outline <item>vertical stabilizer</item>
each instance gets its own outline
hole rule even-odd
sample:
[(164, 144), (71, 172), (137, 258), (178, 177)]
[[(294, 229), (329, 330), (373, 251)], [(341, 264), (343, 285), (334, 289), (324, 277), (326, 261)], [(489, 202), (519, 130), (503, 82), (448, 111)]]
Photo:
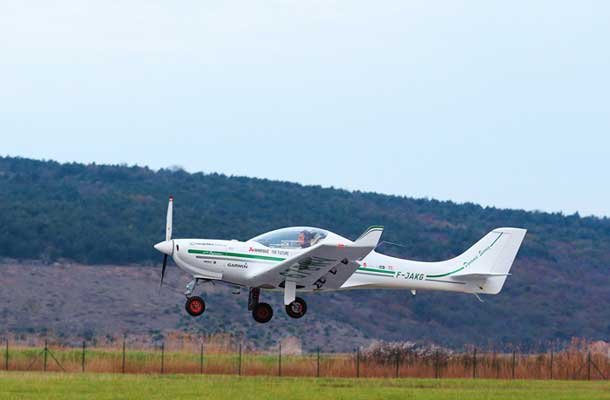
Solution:
[(498, 228), (491, 232), (480, 241), (462, 255), (457, 257), (461, 269), (450, 276), (455, 280), (466, 281), (473, 292), (488, 294), (498, 294), (501, 290), (509, 273), (526, 233), (526, 229), (512, 228)]

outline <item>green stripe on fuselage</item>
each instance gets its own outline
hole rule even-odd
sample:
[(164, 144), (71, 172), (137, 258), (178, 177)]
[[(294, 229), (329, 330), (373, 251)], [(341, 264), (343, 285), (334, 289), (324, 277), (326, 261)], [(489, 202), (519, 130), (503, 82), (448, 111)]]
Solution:
[(271, 261), (284, 261), (285, 258), (276, 257), (259, 255), (227, 252), (215, 251), (203, 250), (189, 249), (188, 252), (190, 254), (199, 254), (216, 256), (235, 257), (240, 258), (255, 259)]
[(396, 274), (392, 271), (383, 270), (370, 268), (360, 267), (356, 269), (359, 271), (374, 272), (393, 275)]

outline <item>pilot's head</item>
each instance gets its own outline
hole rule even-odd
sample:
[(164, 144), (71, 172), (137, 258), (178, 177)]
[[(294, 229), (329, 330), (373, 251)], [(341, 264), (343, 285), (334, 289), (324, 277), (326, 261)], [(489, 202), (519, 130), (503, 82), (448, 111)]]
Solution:
[(298, 242), (301, 248), (305, 248), (310, 247), (311, 243), (312, 236), (311, 232), (307, 231), (308, 230), (304, 230), (299, 233), (298, 240)]

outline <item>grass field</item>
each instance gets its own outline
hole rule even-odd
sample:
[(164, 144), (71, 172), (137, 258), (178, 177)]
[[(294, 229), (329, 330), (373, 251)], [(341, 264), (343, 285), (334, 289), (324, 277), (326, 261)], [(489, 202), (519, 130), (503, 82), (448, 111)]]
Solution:
[(183, 375), (162, 375), (75, 374), (25, 372), (0, 372), (0, 399), (81, 399), (85, 398), (108, 399), (232, 399), (301, 399), (305, 400), (326, 399), (466, 399), (470, 400), (483, 399), (540, 399), (610, 399), (610, 382), (598, 381), (589, 382), (575, 381), (522, 381), (455, 379), (436, 380), (432, 379), (336, 379), (252, 377)]

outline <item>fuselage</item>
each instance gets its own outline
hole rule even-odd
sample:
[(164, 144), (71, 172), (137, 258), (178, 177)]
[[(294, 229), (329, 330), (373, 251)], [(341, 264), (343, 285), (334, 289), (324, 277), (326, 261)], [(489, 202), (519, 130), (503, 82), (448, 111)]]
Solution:
[[(250, 279), (255, 275), (303, 252), (306, 249), (293, 249), (271, 248), (254, 241), (191, 239), (173, 239), (173, 259), (179, 268), (196, 278), (218, 280), (241, 286), (249, 286)], [(464, 285), (441, 277), (446, 271), (434, 267), (434, 263), (418, 263), (384, 255), (373, 251), (359, 262), (359, 266), (355, 272), (336, 290), (376, 288), (422, 290), (438, 290), (466, 292)], [(324, 291), (329, 289), (319, 285), (299, 288), (300, 291)], [(347, 239), (336, 236), (346, 243), (353, 243)], [(266, 289), (277, 289), (271, 286)]]

